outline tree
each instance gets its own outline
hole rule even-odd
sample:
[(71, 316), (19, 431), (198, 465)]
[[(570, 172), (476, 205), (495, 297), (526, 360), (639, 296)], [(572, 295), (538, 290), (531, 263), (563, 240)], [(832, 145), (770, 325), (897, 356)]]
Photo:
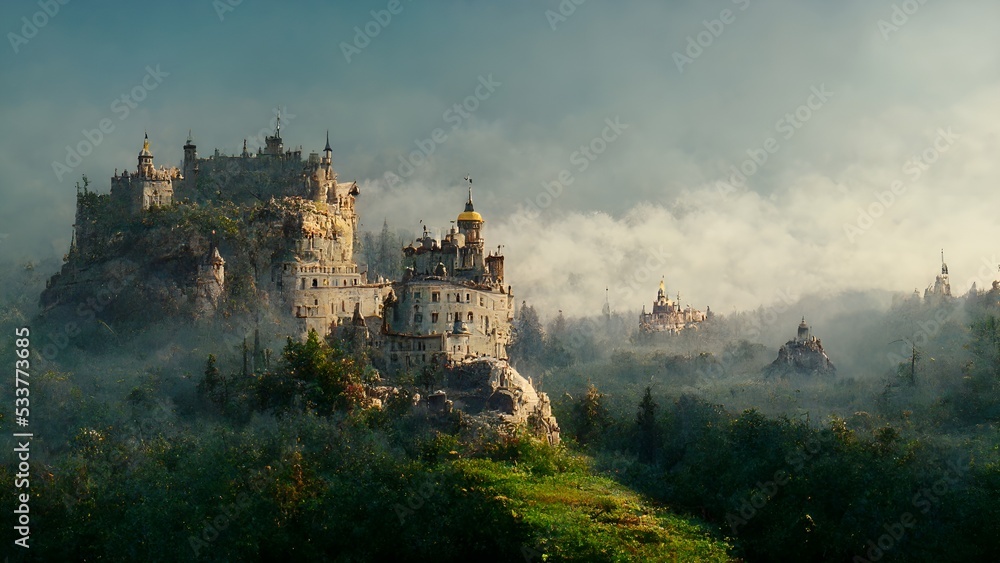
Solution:
[(659, 407), (651, 395), (651, 388), (647, 386), (643, 397), (639, 405), (636, 421), (638, 431), (639, 455), (641, 460), (648, 463), (655, 461), (659, 446), (659, 430), (657, 426), (656, 413)]
[(199, 384), (198, 388), (201, 393), (209, 399), (209, 401), (225, 412), (229, 403), (231, 387), (235, 382), (229, 377), (223, 376), (217, 366), (217, 361), (214, 354), (209, 354), (206, 363), (203, 380)]
[(514, 326), (514, 336), (513, 341), (509, 347), (509, 356), (515, 367), (523, 367), (523, 364), (535, 364), (541, 360), (543, 352), (545, 335), (537, 313), (534, 307), (523, 303)]
[(314, 411), (322, 415), (328, 415), (339, 410), (350, 410), (363, 399), (362, 377), (364, 368), (342, 348), (332, 346), (321, 340), (315, 330), (311, 329), (305, 342), (296, 342), (289, 338), (282, 354), (282, 360), (276, 371), (264, 373), (257, 381), (256, 390), (262, 408), (283, 412), (293, 408)]
[(596, 443), (601, 436), (611, 425), (612, 419), (604, 403), (604, 396), (592, 383), (588, 388), (586, 393), (575, 406), (574, 413), (577, 429), (576, 433), (578, 442), (582, 445), (591, 445)]

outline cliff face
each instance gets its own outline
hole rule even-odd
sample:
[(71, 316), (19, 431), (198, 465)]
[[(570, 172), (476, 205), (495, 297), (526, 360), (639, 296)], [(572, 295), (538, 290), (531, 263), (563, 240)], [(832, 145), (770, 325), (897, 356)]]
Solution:
[(304, 217), (300, 198), (292, 198), (242, 205), (227, 202), (210, 204), (182, 203), (162, 208), (154, 208), (135, 216), (119, 213), (110, 197), (88, 193), (85, 213), (78, 214), (75, 239), (61, 270), (48, 281), (39, 302), (47, 315), (71, 312), (92, 300), (102, 301), (99, 317), (109, 322), (143, 323), (168, 318), (188, 319), (253, 310), (261, 300), (268, 300), (272, 267), (281, 256), (295, 250), (295, 241), (286, 234), (296, 232)]
[(520, 374), (505, 360), (487, 357), (457, 363), (445, 370), (444, 388), (424, 399), (432, 410), (448, 412), (454, 409), (473, 415), (497, 415), (507, 427), (527, 426), (537, 433), (546, 437), (551, 444), (558, 444), (560, 439), (560, 429), (551, 409), (551, 404), (547, 394), (536, 391), (531, 381)]

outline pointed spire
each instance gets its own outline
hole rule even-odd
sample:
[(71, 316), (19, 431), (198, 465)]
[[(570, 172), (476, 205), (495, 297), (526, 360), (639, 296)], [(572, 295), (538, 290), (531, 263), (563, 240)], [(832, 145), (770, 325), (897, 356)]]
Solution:
[(189, 129), (189, 133), (187, 139), (187, 144), (191, 144), (193, 139), (192, 138), (192, 131), (193, 130)]
[(472, 193), (472, 180), (471, 176), (467, 174), (463, 179), (468, 182), (468, 200), (466, 204), (465, 211), (470, 211), (468, 212), (474, 211)]
[(326, 135), (326, 143), (325, 147), (324, 152), (332, 152), (331, 146), (330, 145), (329, 134), (329, 130), (327, 130)]
[(280, 137), (280, 109), (278, 109), (276, 115), (276, 128), (275, 137)]

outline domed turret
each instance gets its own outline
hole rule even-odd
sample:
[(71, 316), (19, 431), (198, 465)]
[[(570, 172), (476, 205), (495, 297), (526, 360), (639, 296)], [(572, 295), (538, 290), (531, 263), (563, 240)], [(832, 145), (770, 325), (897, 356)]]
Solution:
[(466, 244), (470, 245), (478, 245), (481, 249), (483, 242), (481, 235), (481, 231), (484, 223), (484, 219), (479, 213), (475, 211), (472, 198), (472, 180), (468, 175), (465, 179), (469, 182), (469, 196), (464, 211), (460, 213), (457, 219), (457, 224), (460, 232), (465, 238)]

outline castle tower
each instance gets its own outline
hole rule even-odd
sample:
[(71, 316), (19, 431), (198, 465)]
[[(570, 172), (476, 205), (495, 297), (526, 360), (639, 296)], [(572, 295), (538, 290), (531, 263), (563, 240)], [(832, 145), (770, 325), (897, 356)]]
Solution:
[(196, 145), (193, 143), (191, 131), (190, 131), (183, 149), (184, 158), (183, 163), (183, 175), (185, 188), (188, 194), (194, 193), (197, 182), (198, 169)]
[(150, 149), (148, 134), (145, 134), (143, 147), (138, 156), (138, 163), (137, 170), (139, 178), (150, 178), (154, 175), (155, 168), (153, 164), (153, 156)]
[(153, 162), (153, 157), (147, 133), (144, 138), (143, 146), (138, 155), (136, 172), (132, 175), (125, 171), (120, 175), (116, 174), (112, 179), (111, 195), (121, 204), (123, 210), (133, 214), (137, 214), (154, 206), (165, 206), (173, 204), (174, 188), (174, 181), (180, 181), (182, 177), (180, 170), (176, 167), (156, 169)]
[(810, 336), (810, 331), (808, 326), (803, 316), (797, 332), (797, 341), (801, 343), (809, 340)]
[(324, 150), (324, 156), (321, 163), (325, 168), (332, 169), (332, 149), (330, 145), (329, 136), (329, 132), (327, 129), (326, 138), (326, 144)]
[[(225, 279), (225, 261), (222, 257), (215, 242), (213, 240), (208, 251), (199, 263), (196, 283), (197, 287), (196, 301), (199, 313), (206, 314), (215, 310), (224, 289)], [(213, 230), (213, 239), (215, 234)]]
[(332, 166), (332, 151), (329, 140), (329, 134), (327, 131), (326, 143), (322, 157), (317, 161), (315, 152), (310, 157), (310, 164), (313, 168), (310, 180), (312, 184), (309, 188), (312, 193), (312, 197), (314, 201), (337, 205), (337, 213), (346, 213), (348, 209), (353, 210), (353, 203), (347, 196), (357, 194), (339, 193), (337, 189), (337, 176)]
[(280, 134), (280, 112), (278, 112), (276, 120), (276, 127), (274, 136), (265, 136), (265, 147), (264, 154), (271, 156), (280, 157), (283, 155), (283, 143)]
[(941, 254), (941, 274), (936, 276), (934, 284), (925, 291), (925, 298), (929, 298), (930, 296), (947, 297), (952, 297), (951, 291), (948, 267), (944, 260), (943, 248)]
[(468, 175), (465, 179), (469, 182), (469, 195), (464, 212), (460, 213), (457, 219), (458, 228), (460, 233), (464, 235), (466, 245), (482, 248), (484, 244), (481, 234), (484, 222), (483, 218), (474, 208), (472, 196), (472, 180)]

